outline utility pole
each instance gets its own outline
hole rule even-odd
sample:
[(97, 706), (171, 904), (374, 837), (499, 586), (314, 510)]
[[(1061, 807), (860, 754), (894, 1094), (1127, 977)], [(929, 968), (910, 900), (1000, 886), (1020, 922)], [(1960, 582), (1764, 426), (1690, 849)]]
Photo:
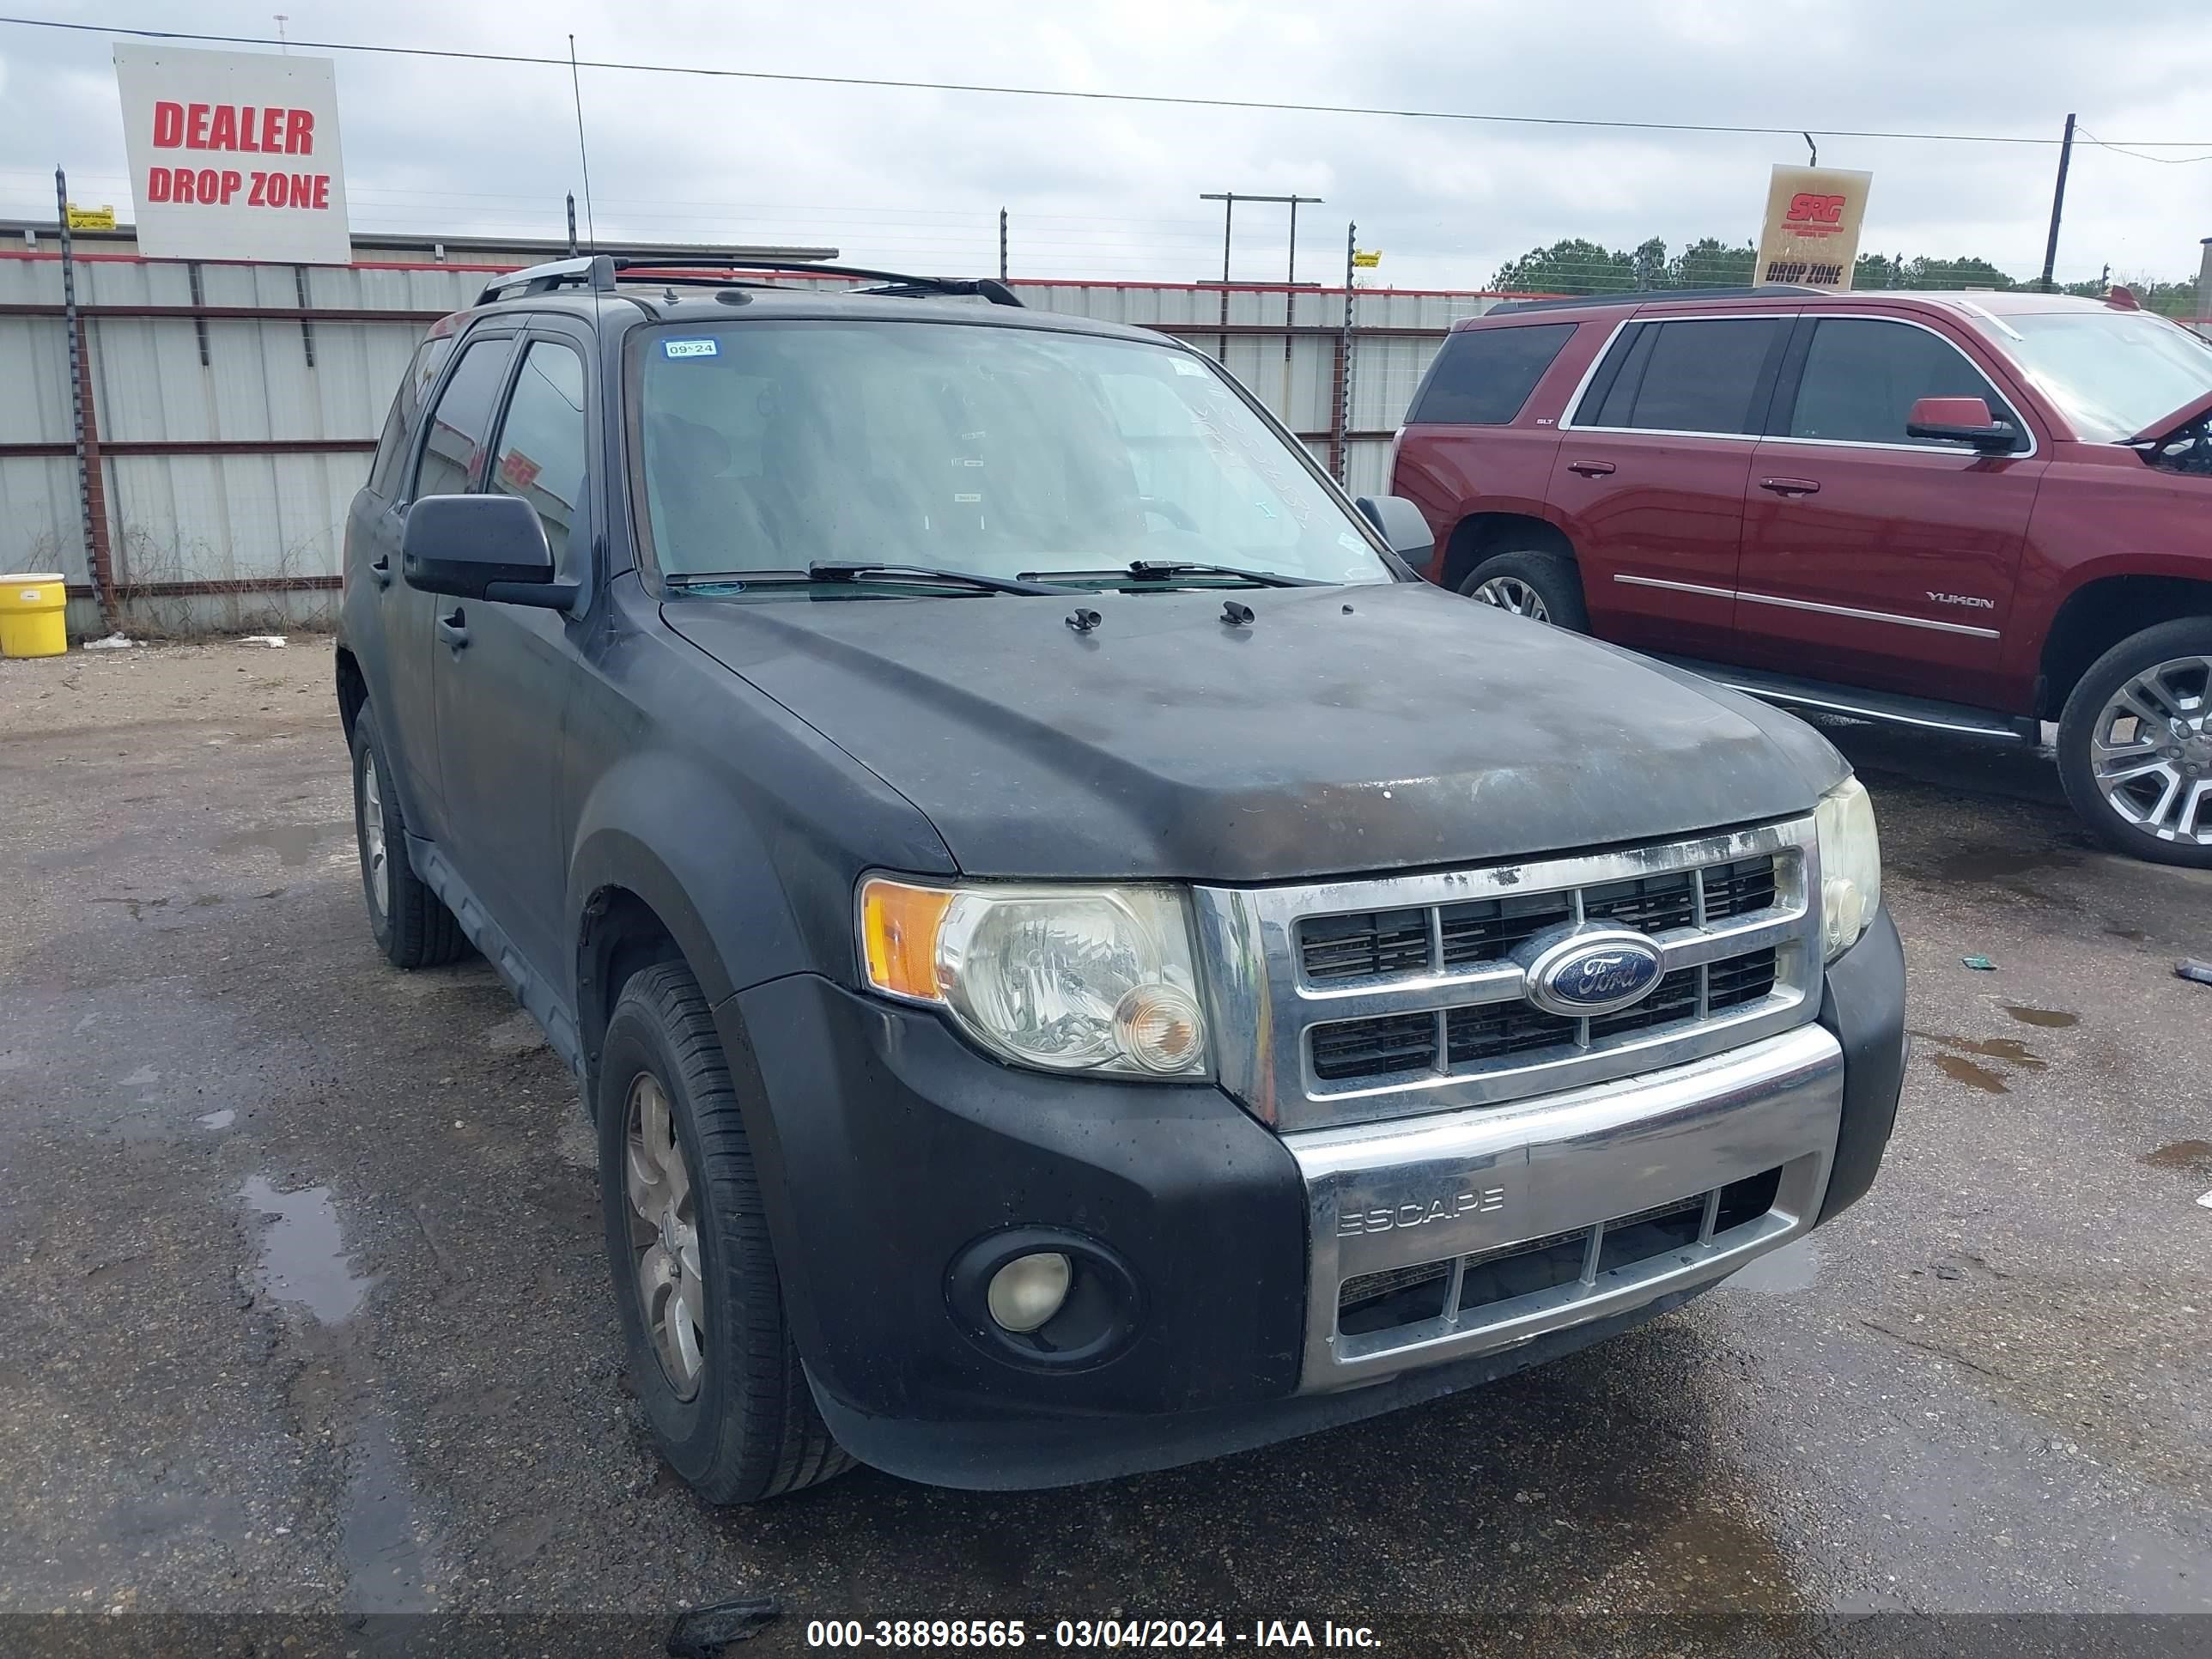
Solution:
[(1009, 221), (1007, 210), (1002, 206), (999, 216), (999, 277), (1003, 283), (1009, 277)]
[(2054, 272), (2072, 149), (2076, 129), (2076, 115), (2069, 112), (2066, 118), (2056, 183), (2045, 259), (2042, 272), (2040, 287), (2044, 292), (2054, 292)]
[(574, 192), (568, 192), (566, 198), (566, 216), (568, 239), (568, 251), (570, 257), (575, 257), (579, 252), (577, 232), (575, 198)]

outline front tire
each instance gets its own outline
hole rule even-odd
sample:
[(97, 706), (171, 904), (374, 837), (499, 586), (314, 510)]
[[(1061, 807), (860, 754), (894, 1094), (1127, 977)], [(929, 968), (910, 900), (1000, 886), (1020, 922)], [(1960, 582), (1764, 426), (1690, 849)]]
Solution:
[(365, 901), (377, 945), (393, 965), (407, 969), (451, 963), (471, 948), (452, 913), (411, 868), (407, 851), (407, 825), (372, 710), (364, 705), (354, 721), (352, 763), (357, 845)]
[(2069, 801), (2094, 834), (2112, 849), (2148, 860), (2192, 867), (2212, 867), (2212, 617), (2185, 617), (2144, 629), (2113, 647), (2090, 666), (2067, 699), (2059, 726), (2057, 758)]
[(1553, 552), (1529, 550), (1503, 552), (1482, 561), (1462, 583), (1459, 591), (1466, 596), (1502, 610), (1577, 633), (1588, 633), (1589, 627), (1578, 568), (1571, 559)]
[(740, 1105), (705, 995), (682, 963), (659, 963), (626, 981), (609, 1022), (595, 1083), (600, 1177), (608, 1254), (629, 1355), (629, 1375), (662, 1457), (708, 1503), (744, 1504), (796, 1491), (842, 1473), (853, 1464), (821, 1422), (789, 1332)]

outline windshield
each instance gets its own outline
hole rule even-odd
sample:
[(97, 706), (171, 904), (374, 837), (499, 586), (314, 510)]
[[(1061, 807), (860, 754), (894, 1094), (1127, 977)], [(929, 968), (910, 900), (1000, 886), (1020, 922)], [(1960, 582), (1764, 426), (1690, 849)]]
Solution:
[(2081, 438), (2094, 442), (2123, 442), (2212, 391), (2212, 343), (2163, 319), (2139, 313), (2069, 312), (2012, 313), (2002, 324), (2021, 337), (2005, 344), (2040, 391), (2056, 404)]
[(1210, 365), (1176, 348), (1019, 327), (934, 323), (760, 321), (650, 332), (641, 347), (637, 410), (652, 544), (663, 573), (675, 576), (804, 568), (814, 560), (917, 564), (1003, 578), (1024, 573), (1121, 572), (1133, 562), (1202, 562), (1333, 582), (1382, 582), (1393, 578), (1352, 516)]

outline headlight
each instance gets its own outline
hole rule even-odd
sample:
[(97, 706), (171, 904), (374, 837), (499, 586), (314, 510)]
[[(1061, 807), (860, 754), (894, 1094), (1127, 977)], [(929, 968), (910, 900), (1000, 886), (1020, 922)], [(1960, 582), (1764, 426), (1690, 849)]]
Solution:
[(1869, 794), (1854, 777), (1824, 796), (1814, 812), (1821, 875), (1820, 909), (1826, 958), (1831, 961), (1857, 941), (1873, 921), (1881, 902), (1881, 862), (1878, 834)]
[(1052, 1070), (1182, 1077), (1208, 1070), (1206, 1030), (1199, 1005), (1186, 898), (1169, 887), (1021, 886), (926, 887), (872, 877), (861, 884), (860, 910), (862, 955), (869, 985), (891, 996), (944, 1007), (976, 1042), (1016, 1063)]

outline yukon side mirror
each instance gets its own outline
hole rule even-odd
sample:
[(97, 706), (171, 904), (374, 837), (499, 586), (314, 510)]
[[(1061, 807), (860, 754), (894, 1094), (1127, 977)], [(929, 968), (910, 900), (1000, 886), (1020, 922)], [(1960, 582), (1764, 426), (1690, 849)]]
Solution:
[(2006, 453), (2016, 448), (2021, 434), (2015, 426), (1994, 420), (1985, 400), (1980, 398), (1917, 398), (1909, 411), (1905, 431), (1909, 437), (1966, 443), (1983, 453)]
[(1372, 524), (1395, 554), (1416, 568), (1425, 568), (1434, 557), (1434, 535), (1420, 509), (1407, 498), (1389, 495), (1379, 497), (1361, 496), (1354, 503), (1363, 515)]
[(555, 565), (544, 527), (534, 507), (519, 497), (501, 494), (426, 496), (415, 502), (408, 512), (402, 546), (402, 574), (410, 586), (424, 592), (553, 609), (566, 609), (578, 595), (580, 584), (555, 580)]

